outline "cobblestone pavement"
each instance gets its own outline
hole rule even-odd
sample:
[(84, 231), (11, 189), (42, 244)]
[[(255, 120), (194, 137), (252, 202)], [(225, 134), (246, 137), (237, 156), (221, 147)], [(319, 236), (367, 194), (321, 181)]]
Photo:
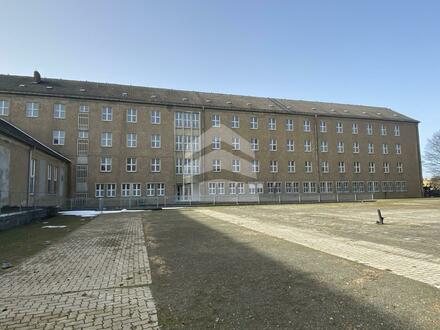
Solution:
[(150, 290), (151, 276), (141, 219), (141, 214), (134, 213), (122, 214), (100, 216), (71, 234), (61, 241), (49, 247), (20, 265), (13, 271), (0, 275), (0, 329), (6, 329), (124, 329), (158, 329), (156, 308)]
[(390, 272), (440, 288), (440, 258), (433, 255), (413, 251), (385, 244), (357, 239), (343, 237), (297, 227), (293, 224), (289, 225), (270, 221), (268, 218), (254, 217), (247, 215), (237, 215), (221, 211), (216, 211), (209, 209), (197, 209), (196, 212), (259, 232), (278, 238), (295, 243), (339, 257), (364, 264), (378, 269), (390, 271)]

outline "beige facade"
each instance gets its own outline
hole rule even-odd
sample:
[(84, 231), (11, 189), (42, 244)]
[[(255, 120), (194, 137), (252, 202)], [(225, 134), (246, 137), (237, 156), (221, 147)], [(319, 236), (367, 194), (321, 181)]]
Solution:
[[(23, 207), (37, 205), (54, 206), (58, 206), (62, 205), (68, 194), (68, 172), (69, 164), (68, 160), (63, 157), (59, 157), (51, 153), (49, 149), (23, 134), (23, 133), (11, 126), (6, 132), (3, 127), (8, 124), (0, 121), (0, 207), (6, 206), (15, 207)], [(22, 138), (24, 135), (25, 141)]]
[[(27, 84), (23, 87), (0, 88), (0, 102), (8, 105), (2, 117), (62, 154), (72, 160), (68, 196), (87, 197), (121, 198), (126, 197), (167, 198), (170, 203), (178, 200), (209, 201), (216, 197), (220, 200), (234, 200), (237, 194), (243, 200), (255, 201), (261, 197), (280, 195), (283, 201), (295, 201), (300, 194), (304, 198), (320, 194), (319, 198), (331, 200), (346, 195), (358, 194), (361, 199), (374, 193), (374, 198), (421, 197), (421, 174), (418, 138), (418, 122), (388, 109), (315, 103), (308, 110), (294, 111), (295, 101), (243, 97), (249, 106), (232, 107), (239, 102), (239, 96), (223, 96), (224, 106), (219, 106), (219, 96), (212, 94), (193, 100), (191, 92), (177, 104), (171, 91), (161, 90), (160, 99), (149, 89), (137, 88), (136, 93), (145, 92), (144, 99), (132, 98), (119, 91), (130, 90), (128, 86), (108, 85), (102, 84), (102, 93), (109, 92), (108, 97), (97, 95), (101, 89), (88, 96), (89, 87), (85, 87), (85, 95), (65, 92), (72, 82), (59, 80), (46, 81), (46, 87)], [(298, 100), (298, 107), (308, 107), (307, 103)], [(217, 115), (221, 127), (212, 127), (217, 125)], [(215, 146), (220, 138), (220, 149)], [(259, 141), (255, 151), (255, 139)]]

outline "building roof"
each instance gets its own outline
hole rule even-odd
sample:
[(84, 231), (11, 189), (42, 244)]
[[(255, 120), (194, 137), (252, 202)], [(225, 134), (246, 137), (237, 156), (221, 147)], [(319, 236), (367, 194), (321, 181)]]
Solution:
[(21, 129), (7, 121), (1, 118), (0, 119), (0, 134), (6, 135), (27, 145), (35, 148), (49, 155), (65, 162), (71, 162), (69, 159), (58, 152), (54, 150), (42, 143), (23, 131)]
[(414, 122), (418, 121), (385, 107), (378, 107), (297, 100), (279, 99), (272, 98), (201, 92), (156, 88), (93, 82), (43, 78), (40, 83), (35, 83), (33, 77), (8, 75), (0, 75), (0, 93), (12, 93), (16, 94), (74, 98), (149, 104), (174, 105), (189, 107), (198, 107), (236, 111), (247, 111), (325, 116), (358, 118)]

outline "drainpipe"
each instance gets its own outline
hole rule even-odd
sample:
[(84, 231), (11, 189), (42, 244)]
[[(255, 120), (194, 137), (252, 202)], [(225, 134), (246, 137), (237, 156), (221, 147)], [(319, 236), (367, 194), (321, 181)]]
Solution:
[(32, 156), (32, 152), (34, 148), (29, 148), (28, 159), (28, 165), (27, 178), (27, 182), (26, 199), (26, 207), (29, 207), (29, 203), (30, 187), (30, 176), (31, 166)]
[(419, 170), (419, 192), (420, 196), (418, 197), (422, 197), (424, 196), (422, 184), (423, 180), (422, 168), (421, 157), (420, 144), (419, 131), (418, 122), (416, 126), (417, 142), (417, 151)]

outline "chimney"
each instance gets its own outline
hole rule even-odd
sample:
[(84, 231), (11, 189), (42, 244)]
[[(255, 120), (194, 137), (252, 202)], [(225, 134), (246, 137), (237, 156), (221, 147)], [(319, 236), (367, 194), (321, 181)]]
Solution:
[(39, 72), (38, 71), (34, 71), (34, 76), (33, 74), (34, 82), (35, 83), (37, 84), (41, 83), (41, 76)]

